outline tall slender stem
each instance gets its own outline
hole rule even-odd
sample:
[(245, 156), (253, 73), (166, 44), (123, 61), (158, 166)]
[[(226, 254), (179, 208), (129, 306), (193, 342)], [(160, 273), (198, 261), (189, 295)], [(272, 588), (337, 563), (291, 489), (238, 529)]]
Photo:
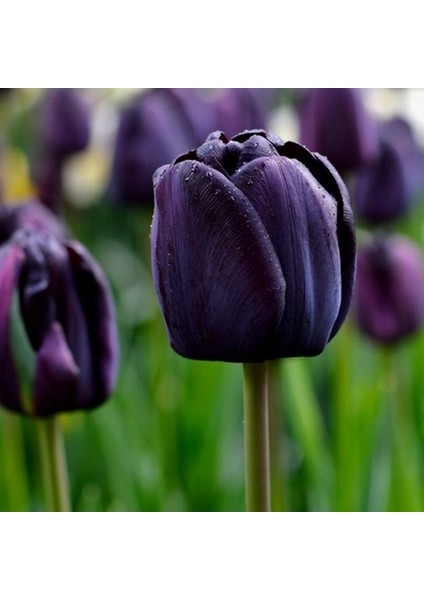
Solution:
[(70, 506), (68, 478), (64, 446), (60, 423), (58, 416), (47, 418), (37, 419), (37, 429), (40, 451), (41, 465), (43, 481), (43, 485), (45, 493), (47, 510), (51, 512), (66, 512), (71, 510)]
[(283, 409), (281, 405), (282, 399), (280, 377), (280, 359), (268, 361), (267, 365), (268, 393), (269, 419), (269, 427), (270, 467), (271, 491), (271, 508), (273, 512), (284, 511), (286, 505), (287, 487), (285, 484), (285, 471), (284, 467), (285, 449)]
[(270, 475), (269, 452), (269, 430), (267, 384), (267, 367), (266, 363), (255, 364), (246, 362), (243, 366), (244, 378), (244, 424), (245, 458), (246, 509), (250, 512), (265, 512), (270, 511)]

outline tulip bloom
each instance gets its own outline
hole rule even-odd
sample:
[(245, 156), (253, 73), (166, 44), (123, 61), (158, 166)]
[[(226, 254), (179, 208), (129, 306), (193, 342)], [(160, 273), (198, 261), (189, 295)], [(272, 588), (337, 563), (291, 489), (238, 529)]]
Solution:
[(417, 196), (424, 188), (424, 158), (408, 122), (401, 118), (394, 118), (380, 125), (380, 148), (378, 156), (372, 163), (358, 171), (353, 192), (353, 206), (358, 217), (371, 224), (388, 223), (407, 214)]
[(272, 102), (272, 90), (259, 88), (225, 88), (220, 91), (213, 100), (213, 106), (216, 113), (216, 128), (225, 132), (226, 136), (230, 137), (244, 130), (266, 128), (268, 123), (270, 110)]
[(151, 234), (153, 278), (172, 348), (187, 358), (236, 362), (259, 362), (280, 357), (317, 355), (340, 328), (349, 308), (355, 271), (355, 239), (352, 215), (345, 186), (335, 170), (326, 159), (293, 142), (283, 143), (279, 138), (263, 131), (250, 131), (237, 135), (230, 140), (221, 132), (212, 133), (203, 145), (158, 170), (154, 176), (155, 203)]
[(62, 159), (85, 149), (88, 145), (90, 137), (90, 124), (88, 108), (83, 101), (77, 90), (70, 88), (48, 89), (42, 99), (38, 125), (38, 133), (40, 141), (46, 153), (57, 158)]
[[(105, 276), (90, 254), (76, 241), (62, 243), (52, 236), (30, 229), (18, 231), (0, 250), (0, 404), (13, 411), (31, 416), (46, 417), (65, 411), (93, 408), (101, 404), (112, 392), (116, 377), (118, 357), (117, 339), (112, 298)], [(27, 403), (21, 389), (12, 338), (12, 319), (18, 319), (32, 350), (32, 396)]]
[(300, 141), (313, 151), (318, 152), (326, 156), (333, 165), (341, 172), (358, 168), (374, 159), (378, 151), (378, 141), (376, 125), (366, 110), (361, 94), (361, 90), (353, 88), (314, 88), (306, 91), (301, 103), (300, 114)]
[(214, 127), (214, 114), (208, 102), (194, 89), (159, 88), (143, 93), (122, 112), (117, 132), (109, 188), (109, 193), (113, 200), (125, 203), (143, 203), (152, 204), (153, 196), (152, 175), (158, 167), (173, 160), (175, 156), (200, 144)]
[(422, 325), (424, 317), (424, 297), (423, 260), (419, 249), (413, 242), (402, 236), (384, 236), (380, 235), (372, 239), (358, 250), (358, 267), (355, 300), (357, 322), (360, 330), (377, 343), (391, 345), (418, 331)]

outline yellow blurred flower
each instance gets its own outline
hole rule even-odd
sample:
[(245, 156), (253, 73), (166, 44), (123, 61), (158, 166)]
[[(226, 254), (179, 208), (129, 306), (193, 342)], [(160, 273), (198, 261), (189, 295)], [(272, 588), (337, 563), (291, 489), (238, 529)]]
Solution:
[(34, 195), (35, 190), (31, 180), (28, 159), (22, 151), (16, 148), (6, 148), (3, 152), (0, 161), (0, 180), (2, 184), (3, 200), (8, 203), (20, 203)]

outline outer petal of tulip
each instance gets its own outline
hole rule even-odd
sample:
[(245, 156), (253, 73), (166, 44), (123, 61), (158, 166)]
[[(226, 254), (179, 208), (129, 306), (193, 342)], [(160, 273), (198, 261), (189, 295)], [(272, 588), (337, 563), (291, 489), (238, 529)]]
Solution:
[(44, 338), (36, 357), (36, 368), (33, 395), (34, 409), (36, 416), (49, 416), (53, 414), (75, 408), (74, 400), (79, 373), (79, 369), (75, 362), (64, 335), (61, 325), (55, 321), (51, 326)]
[(420, 250), (413, 242), (401, 236), (382, 237), (378, 236), (359, 249), (358, 256), (358, 269), (355, 299), (356, 315), (359, 328), (375, 342), (383, 344), (394, 344), (419, 330), (424, 320), (424, 266)]
[(72, 271), (73, 281), (82, 310), (92, 359), (92, 371), (91, 376), (94, 382), (95, 397), (87, 398), (82, 394), (78, 400), (79, 405), (83, 408), (88, 405), (92, 407), (104, 401), (113, 391), (116, 381), (119, 358), (119, 346), (116, 326), (115, 311), (110, 288), (105, 276), (88, 251), (79, 242), (68, 242), (67, 249)]
[(339, 312), (330, 336), (330, 341), (338, 331), (346, 318), (351, 305), (356, 275), (356, 238), (353, 214), (347, 189), (340, 175), (331, 163), (324, 157), (317, 153), (311, 153), (302, 145), (292, 142), (287, 142), (281, 147), (276, 144), (281, 154), (301, 161), (316, 179), (331, 195), (337, 201), (337, 228), (338, 246), (341, 263), (341, 302)]
[(157, 171), (155, 178), (155, 208), (152, 226), (152, 255), (153, 276), (172, 347), (180, 354), (188, 358), (237, 362), (258, 362), (266, 359), (269, 338), (280, 323), (284, 308), (285, 282), (275, 250), (261, 220), (249, 201), (225, 176), (201, 163), (187, 160)]
[(232, 177), (232, 181), (249, 199), (261, 218), (275, 248), (287, 284), (284, 316), (273, 341), (275, 357), (319, 354), (327, 343), (339, 312), (341, 301), (341, 269), (337, 235), (337, 204), (335, 199), (319, 184), (306, 167), (297, 161), (279, 156), (275, 158), (262, 158), (251, 161)]

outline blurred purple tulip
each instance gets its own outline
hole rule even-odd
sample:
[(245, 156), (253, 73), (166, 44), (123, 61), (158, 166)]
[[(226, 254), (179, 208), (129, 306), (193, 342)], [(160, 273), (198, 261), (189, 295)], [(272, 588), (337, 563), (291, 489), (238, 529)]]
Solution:
[(32, 173), (39, 200), (53, 212), (60, 212), (61, 204), (63, 200), (62, 173), (64, 163), (70, 156), (84, 150), (88, 147), (90, 139), (90, 117), (88, 107), (83, 100), (79, 90), (71, 88), (47, 89), (40, 102), (39, 110), (36, 115), (34, 144), (35, 148), (32, 163)]
[(199, 145), (210, 131), (214, 129), (214, 115), (209, 102), (199, 91), (193, 89), (159, 88), (143, 93), (122, 112), (116, 138), (109, 188), (109, 194), (114, 200), (124, 203), (138, 203), (153, 204), (153, 196), (152, 175), (158, 167), (171, 161), (175, 156)]
[(223, 133), (215, 132), (199, 147), (155, 172), (155, 205), (151, 233), (153, 278), (171, 344), (177, 353), (189, 358), (235, 362), (257, 362), (280, 357), (319, 354), (339, 329), (349, 309), (355, 270), (355, 238), (351, 211), (345, 186), (335, 170), (326, 159), (293, 142), (284, 143), (277, 137), (262, 131), (250, 131), (237, 135), (229, 141)]
[(422, 327), (424, 316), (424, 295), (423, 262), (420, 250), (413, 242), (402, 236), (388, 236), (378, 235), (358, 249), (357, 282), (355, 296), (356, 316), (359, 329), (375, 342), (388, 345), (397, 343), (405, 337), (415, 333)]
[(300, 108), (300, 139), (302, 143), (313, 151), (323, 154), (341, 172), (350, 171), (370, 162), (376, 157), (378, 150), (378, 141), (376, 124), (367, 111), (363, 101), (361, 89), (352, 88), (313, 88), (305, 91)]
[(252, 129), (267, 129), (271, 105), (272, 105), (272, 90), (260, 88), (226, 88), (221, 90), (214, 99), (213, 102), (216, 113), (216, 128), (223, 131), (227, 137), (231, 137), (242, 131)]
[[(111, 393), (115, 383), (118, 360), (117, 336), (111, 292), (102, 271), (88, 252), (78, 242), (70, 241), (62, 244), (52, 236), (28, 229), (18, 231), (0, 250), (0, 404), (15, 412), (43, 417), (66, 411), (92, 408), (102, 404)], [(24, 400), (17, 372), (11, 332), (12, 308), (15, 296), (19, 304), (18, 313), (34, 354), (34, 371), (30, 407)]]
[(411, 208), (418, 194), (424, 190), (424, 159), (409, 123), (402, 118), (398, 117), (381, 124), (380, 129), (380, 151), (375, 161), (358, 171), (352, 196), (352, 200), (355, 212), (359, 218), (371, 224), (386, 223), (405, 216)]
[(40, 141), (46, 153), (62, 159), (83, 150), (88, 146), (90, 137), (90, 124), (88, 108), (84, 102), (79, 91), (71, 88), (46, 89), (40, 108), (39, 135)]

